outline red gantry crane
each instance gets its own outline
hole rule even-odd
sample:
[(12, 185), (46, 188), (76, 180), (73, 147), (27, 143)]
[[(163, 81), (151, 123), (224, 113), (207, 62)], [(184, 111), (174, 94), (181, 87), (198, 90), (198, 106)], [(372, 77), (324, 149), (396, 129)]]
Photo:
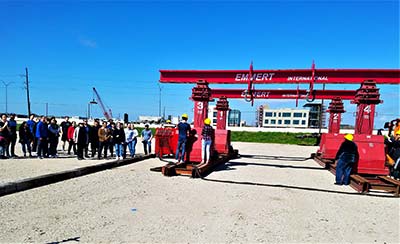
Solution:
[[(391, 178), (387, 177), (389, 172), (385, 162), (385, 149), (383, 136), (377, 135), (372, 135), (375, 112), (375, 106), (382, 102), (377, 84), (387, 84), (400, 85), (400, 69), (316, 69), (314, 61), (310, 69), (264, 70), (253, 70), (252, 63), (249, 70), (160, 70), (160, 83), (192, 83), (197, 84), (192, 90), (192, 99), (194, 103), (194, 130), (199, 132), (208, 113), (208, 103), (214, 99), (219, 99), (216, 104), (217, 114), (217, 127), (215, 131), (214, 150), (220, 155), (227, 155), (232, 150), (230, 144), (230, 131), (226, 129), (226, 116), (229, 109), (228, 98), (241, 98), (253, 104), (254, 99), (295, 99), (297, 104), (298, 99), (305, 99), (311, 101), (318, 99), (330, 99), (331, 101), (328, 111), (330, 115), (328, 133), (322, 134), (320, 148), (316, 154), (318, 163), (330, 165), (343, 139), (343, 134), (340, 134), (341, 113), (345, 112), (342, 100), (348, 100), (357, 105), (357, 110), (355, 122), (354, 140), (358, 145), (360, 156), (359, 160), (353, 171), (359, 177), (355, 180), (359, 191), (369, 190), (376, 185), (376, 189), (393, 188), (385, 185), (390, 183), (396, 185), (396, 194), (399, 194), (400, 182), (391, 183)], [(314, 88), (314, 84), (361, 84), (360, 88), (356, 90), (318, 90)], [(296, 84), (298, 89), (255, 89), (255, 84)], [(201, 162), (201, 144), (198, 140), (193, 143), (190, 155), (190, 162)], [(207, 84), (247, 84), (245, 89), (211, 89)], [(202, 167), (206, 171), (211, 165), (194, 167), (191, 175), (201, 173)], [(166, 165), (163, 170), (164, 174), (174, 172)], [(308, 89), (299, 89), (299, 84), (309, 84)], [(377, 177), (387, 183), (379, 185), (376, 181)], [(364, 178), (360, 176), (374, 176), (375, 178)]]
[(108, 120), (112, 119), (112, 112), (110, 108), (108, 109), (108, 113), (107, 111), (104, 104), (103, 103), (100, 97), (100, 96), (95, 88), (96, 87), (93, 87), (93, 91), (96, 96), (98, 102), (102, 110), (104, 117)]

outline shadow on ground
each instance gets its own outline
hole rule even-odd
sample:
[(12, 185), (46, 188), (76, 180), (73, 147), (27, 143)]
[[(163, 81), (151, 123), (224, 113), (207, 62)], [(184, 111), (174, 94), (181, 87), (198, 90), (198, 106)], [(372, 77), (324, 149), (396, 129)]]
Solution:
[(49, 242), (45, 244), (56, 244), (68, 242), (72, 242), (72, 241), (76, 242), (80, 242), (80, 237), (76, 237), (72, 238), (69, 238), (61, 241)]

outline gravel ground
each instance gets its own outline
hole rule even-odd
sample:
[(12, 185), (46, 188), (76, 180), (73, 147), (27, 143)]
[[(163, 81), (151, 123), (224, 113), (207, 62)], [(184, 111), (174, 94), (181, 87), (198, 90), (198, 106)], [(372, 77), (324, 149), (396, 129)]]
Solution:
[[(17, 144), (16, 149), (16, 154), (20, 156), (19, 158), (10, 159), (4, 160), (0, 160), (0, 185), (8, 182), (13, 182), (17, 180), (21, 180), (32, 177), (74, 169), (77, 168), (103, 163), (114, 159), (114, 158), (107, 160), (97, 160), (97, 158), (89, 158), (85, 160), (79, 160), (74, 156), (62, 152), (61, 143), (59, 143), (58, 152), (59, 158), (46, 158), (42, 159), (32, 158), (23, 158), (22, 155), (23, 155), (20, 144)], [(136, 146), (136, 154), (144, 154), (142, 143), (138, 143)], [(33, 155), (37, 155), (34, 152)]]
[(312, 160), (305, 160), (317, 147), (309, 147), (286, 145), (246, 143), (234, 143), (234, 148), (238, 148), (243, 157), (232, 161), (206, 177), (205, 180), (185, 177), (164, 177), (159, 173), (150, 171), (149, 168), (164, 165), (156, 158), (129, 165), (6, 196), (0, 198), (0, 242), (37, 242), (41, 243), (75, 241), (86, 242), (197, 243), (256, 243), (263, 242), (286, 243), (290, 242), (309, 243), (399, 243), (399, 199), (390, 197), (359, 195), (349, 187), (332, 185), (335, 177)]

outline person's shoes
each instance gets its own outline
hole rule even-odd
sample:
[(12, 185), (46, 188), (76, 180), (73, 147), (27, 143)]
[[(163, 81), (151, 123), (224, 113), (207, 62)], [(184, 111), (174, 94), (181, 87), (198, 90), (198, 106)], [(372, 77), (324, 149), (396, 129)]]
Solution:
[(334, 184), (337, 185), (342, 185), (344, 184), (335, 182)]
[(84, 160), (84, 158), (82, 158), (78, 157), (78, 160)]
[(43, 157), (41, 156), (36, 157), (39, 159), (43, 159)]

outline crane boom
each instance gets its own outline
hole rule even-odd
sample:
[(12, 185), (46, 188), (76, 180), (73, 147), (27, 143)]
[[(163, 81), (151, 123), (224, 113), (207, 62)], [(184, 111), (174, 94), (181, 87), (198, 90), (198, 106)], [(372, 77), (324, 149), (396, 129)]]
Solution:
[(100, 97), (100, 96), (95, 88), (96, 87), (93, 87), (93, 91), (96, 96), (97, 99), (100, 106), (102, 110), (103, 114), (107, 120), (112, 119), (111, 110), (111, 108), (108, 113), (107, 111)]

